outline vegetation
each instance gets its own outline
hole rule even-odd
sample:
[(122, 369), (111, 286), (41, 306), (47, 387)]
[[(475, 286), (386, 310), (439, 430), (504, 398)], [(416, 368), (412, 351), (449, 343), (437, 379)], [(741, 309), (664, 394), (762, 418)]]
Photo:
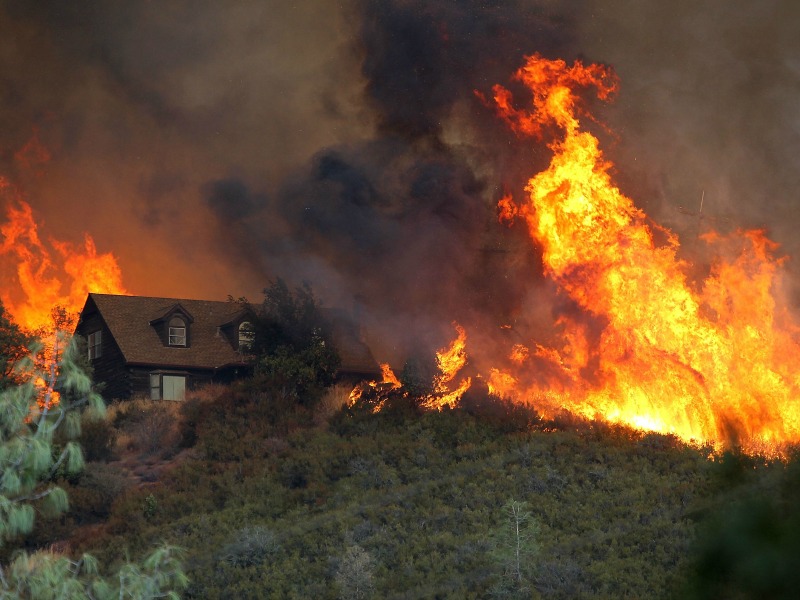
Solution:
[(33, 532), (37, 514), (44, 519), (62, 516), (68, 510), (68, 495), (57, 480), (76, 477), (84, 466), (82, 450), (75, 440), (81, 433), (81, 408), (86, 408), (85, 413), (99, 419), (105, 409), (102, 400), (93, 390), (90, 378), (79, 365), (77, 345), (58, 333), (47, 355), (50, 368), (44, 373), (35, 366), (43, 363), (35, 349), (32, 358), (17, 361), (17, 385), (8, 386), (0, 392), (0, 598), (63, 599), (91, 599), (176, 597), (188, 583), (178, 560), (178, 551), (167, 544), (149, 555), (141, 565), (126, 561), (113, 577), (103, 577), (97, 560), (87, 553), (75, 559), (62, 552), (40, 546), (31, 553), (24, 548), (24, 538)]
[(280, 277), (264, 290), (264, 300), (261, 306), (254, 310), (252, 352), (256, 358), (255, 370), (258, 387), (265, 389), (275, 398), (280, 397), (284, 408), (297, 404), (312, 406), (321, 398), (325, 388), (332, 384), (341, 361), (332, 341), (330, 325), (323, 317), (311, 288), (306, 284), (291, 291)]
[[(175, 437), (188, 423), (161, 419), (165, 439), (189, 440), (192, 447), (170, 457), (170, 472), (142, 474), (141, 484), (124, 486), (93, 519), (80, 504), (72, 507), (60, 535), (69, 535), (75, 549), (109, 561), (123, 546), (135, 555), (162, 541), (184, 547), (190, 583), (185, 598), (261, 597), (274, 598), (330, 598), (661, 597), (688, 586), (689, 550), (695, 535), (695, 519), (712, 501), (715, 483), (706, 449), (687, 447), (670, 438), (602, 424), (563, 419), (531, 423), (531, 415), (501, 402), (439, 412), (388, 409), (375, 414), (358, 406), (341, 409), (326, 425), (315, 425), (302, 404), (279, 416), (265, 408), (270, 398), (254, 393), (251, 386), (214, 388), (190, 395), (180, 412), (191, 424), (192, 435)], [(135, 438), (134, 418), (119, 418), (117, 434), (144, 464), (150, 461)], [(92, 481), (74, 480), (69, 494), (97, 502), (78, 492), (109, 478), (109, 473), (89, 469)]]
[(33, 337), (20, 329), (18, 325), (11, 320), (6, 312), (2, 302), (0, 302), (0, 391), (12, 385), (17, 385), (21, 383), (19, 372), (16, 368), (21, 361), (29, 355), (29, 346), (34, 342)]
[[(112, 405), (103, 421), (70, 420), (74, 433), (93, 459), (78, 473), (76, 462), (55, 459), (25, 495), (8, 496), (19, 506), (49, 488), (55, 501), (68, 495), (72, 503), (47, 512), (40, 497), (35, 519), (46, 526), (17, 528), (1, 553), (6, 597), (47, 597), (41, 589), (74, 589), (74, 598), (133, 582), (140, 588), (126, 587), (127, 597), (155, 597), (154, 587), (182, 591), (185, 598), (569, 598), (790, 598), (798, 588), (800, 461), (714, 453), (710, 447), (685, 445), (675, 438), (563, 415), (544, 420), (533, 410), (474, 390), (454, 409), (427, 411), (412, 390), (427, 390), (424, 361), (409, 366), (402, 389), (364, 386), (360, 400), (351, 406), (342, 386), (324, 387), (324, 377), (313, 382), (315, 400), (302, 400), (299, 386), (288, 395), (267, 369), (250, 381), (190, 391), (184, 403), (136, 400)], [(289, 359), (307, 366), (309, 345), (284, 343)], [(120, 553), (142, 557), (159, 544), (163, 548), (141, 563), (120, 563)], [(66, 438), (52, 437), (57, 456), (67, 448)], [(297, 307), (297, 296), (280, 293), (284, 305)], [(35, 432), (35, 423), (18, 424), (10, 430)], [(98, 567), (101, 563), (115, 566), (116, 578)], [(180, 565), (173, 548), (185, 548)], [(91, 394), (84, 379), (78, 389)]]

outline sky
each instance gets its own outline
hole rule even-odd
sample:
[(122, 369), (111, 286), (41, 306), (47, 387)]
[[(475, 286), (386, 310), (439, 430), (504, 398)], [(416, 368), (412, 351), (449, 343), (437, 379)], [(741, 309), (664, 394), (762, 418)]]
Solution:
[[(357, 310), (376, 353), (396, 359), (417, 346), (438, 345), (453, 332), (452, 321), (487, 330), (512, 321), (536, 328), (552, 320), (553, 291), (542, 276), (539, 257), (523, 232), (498, 225), (495, 204), (506, 191), (521, 198), (525, 182), (548, 163), (547, 143), (517, 138), (476, 95), (506, 84), (528, 54), (608, 64), (618, 73), (621, 87), (613, 103), (592, 105), (602, 143), (619, 185), (654, 221), (675, 231), (690, 254), (702, 229), (764, 228), (786, 256), (800, 256), (796, 230), (800, 223), (800, 5), (792, 0), (674, 0), (476, 0), (142, 1), (82, 2), (0, 0), (0, 173), (30, 202), (46, 235), (80, 244), (87, 231), (102, 251), (116, 254), (127, 289), (141, 295), (216, 299), (245, 296), (256, 302), (271, 280), (308, 281), (325, 304)], [(793, 279), (800, 270), (791, 257), (786, 266)]]

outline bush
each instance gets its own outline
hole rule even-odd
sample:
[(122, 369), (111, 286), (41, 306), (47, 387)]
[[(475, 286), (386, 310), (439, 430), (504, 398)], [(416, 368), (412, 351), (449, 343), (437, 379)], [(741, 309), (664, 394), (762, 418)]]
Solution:
[(84, 413), (81, 426), (81, 433), (77, 440), (83, 449), (84, 457), (87, 461), (94, 462), (100, 461), (107, 462), (115, 458), (114, 453), (117, 437), (117, 432), (112, 425), (110, 421), (104, 418), (100, 418), (88, 416)]
[(68, 488), (70, 500), (70, 509), (69, 514), (79, 523), (88, 522), (108, 517), (113, 503), (117, 497), (129, 487), (130, 483), (126, 477), (115, 467), (100, 463), (87, 464), (86, 469), (82, 472), (77, 482)]
[(168, 458), (177, 452), (180, 440), (178, 420), (181, 403), (161, 400), (152, 400), (139, 398), (114, 404), (109, 410), (109, 417), (119, 431), (118, 440), (119, 445), (147, 456), (157, 455), (161, 458)]
[(223, 548), (221, 555), (222, 560), (236, 567), (247, 567), (262, 563), (269, 555), (278, 551), (280, 547), (277, 537), (272, 531), (261, 526), (249, 526), (240, 530), (235, 534), (234, 539)]
[(500, 433), (509, 433), (529, 431), (539, 424), (541, 419), (533, 407), (489, 394), (487, 389), (484, 394), (479, 390), (470, 389), (464, 395), (458, 405), (459, 408), (474, 416), (494, 428)]

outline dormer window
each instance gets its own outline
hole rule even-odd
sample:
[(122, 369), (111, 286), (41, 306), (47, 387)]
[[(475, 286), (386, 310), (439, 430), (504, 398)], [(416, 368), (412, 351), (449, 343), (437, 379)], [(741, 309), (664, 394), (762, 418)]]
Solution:
[(238, 326), (238, 347), (239, 351), (247, 351), (251, 349), (254, 341), (255, 336), (252, 323), (245, 321)]
[(168, 342), (170, 346), (181, 346), (185, 347), (187, 344), (187, 332), (186, 323), (180, 316), (175, 316), (170, 319), (168, 327)]

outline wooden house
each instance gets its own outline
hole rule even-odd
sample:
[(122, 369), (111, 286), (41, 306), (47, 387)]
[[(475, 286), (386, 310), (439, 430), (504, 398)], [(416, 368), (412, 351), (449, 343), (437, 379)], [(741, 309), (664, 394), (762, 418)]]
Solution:
[[(154, 399), (181, 400), (188, 389), (210, 382), (228, 382), (252, 373), (248, 352), (252, 337), (250, 325), (252, 313), (241, 305), (231, 302), (116, 295), (90, 293), (80, 314), (75, 333), (86, 339), (88, 356), (93, 368), (95, 381), (103, 384), (102, 393), (106, 399), (122, 399), (144, 394)], [(343, 311), (322, 309), (332, 325), (333, 340), (342, 359), (338, 377), (350, 380), (380, 378), (380, 369), (369, 349), (360, 338), (356, 327)]]

